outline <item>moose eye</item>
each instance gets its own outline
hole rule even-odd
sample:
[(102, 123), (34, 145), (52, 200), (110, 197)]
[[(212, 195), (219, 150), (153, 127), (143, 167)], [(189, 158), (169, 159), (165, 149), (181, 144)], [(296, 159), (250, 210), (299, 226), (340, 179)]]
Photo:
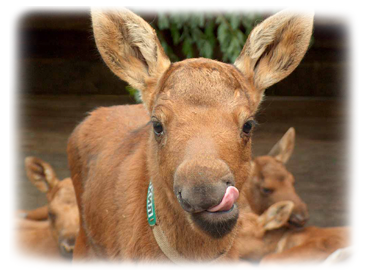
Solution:
[(160, 135), (163, 133), (163, 126), (160, 122), (156, 121), (153, 121), (153, 125), (154, 133), (159, 136)]
[(268, 188), (263, 188), (265, 187), (261, 188), (261, 192), (266, 195), (269, 195), (273, 193), (274, 191), (275, 190)]
[(248, 135), (250, 134), (254, 124), (254, 121), (252, 120), (248, 121), (243, 125), (243, 126), (242, 130), (244, 134)]
[(48, 216), (51, 221), (55, 221), (56, 217), (56, 215), (54, 213), (50, 212), (48, 212)]

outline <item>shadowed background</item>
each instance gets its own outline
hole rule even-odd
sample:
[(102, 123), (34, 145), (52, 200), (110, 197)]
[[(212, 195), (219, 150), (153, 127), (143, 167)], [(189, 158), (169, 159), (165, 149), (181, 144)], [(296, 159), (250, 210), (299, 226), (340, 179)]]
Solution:
[[(51, 164), (61, 179), (69, 176), (66, 151), (67, 139), (74, 128), (95, 107), (135, 103), (134, 97), (129, 93), (127, 85), (113, 74), (102, 61), (94, 43), (88, 9), (74, 13), (58, 11), (45, 12), (29, 11), (19, 18), (18, 29), (18, 40), (17, 75), (18, 85), (16, 110), (18, 139), (17, 179), (16, 188), (17, 208), (29, 209), (41, 206), (46, 203), (45, 196), (36, 189), (28, 180), (25, 173), (24, 160), (25, 156), (36, 156)], [(345, 225), (349, 223), (348, 199), (350, 190), (347, 175), (348, 155), (346, 126), (348, 122), (347, 98), (348, 92), (347, 79), (349, 66), (347, 25), (344, 20), (330, 16), (326, 17), (316, 12), (313, 40), (310, 48), (298, 68), (286, 79), (266, 90), (265, 99), (256, 118), (259, 124), (253, 138), (253, 152), (254, 156), (267, 154), (272, 147), (292, 125), (296, 130), (296, 147), (287, 167), (296, 177), (296, 190), (307, 204), (310, 212), (309, 225), (328, 226)], [(157, 14), (139, 14), (159, 30), (161, 36), (168, 44), (171, 54), (180, 60), (187, 56), (189, 50), (183, 53), (183, 49), (190, 49), (184, 40), (176, 44), (170, 41), (172, 34), (169, 29), (164, 28)], [(213, 50), (213, 58), (222, 60), (222, 52), (217, 45)], [(192, 55), (196, 56), (200, 54), (192, 40)], [(255, 24), (269, 15), (259, 14)], [(218, 30), (213, 32), (219, 34)]]

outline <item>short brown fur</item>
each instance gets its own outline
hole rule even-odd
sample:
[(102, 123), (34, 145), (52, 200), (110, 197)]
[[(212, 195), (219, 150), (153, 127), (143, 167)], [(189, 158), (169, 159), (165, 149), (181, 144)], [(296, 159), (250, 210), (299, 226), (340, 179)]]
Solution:
[(257, 262), (261, 261), (261, 264), (272, 263), (277, 264), (307, 262), (320, 262), (326, 259), (332, 253), (338, 249), (350, 246), (349, 237), (350, 228), (346, 227), (338, 227), (322, 228), (311, 226), (301, 229), (291, 229), (286, 226), (294, 204), (290, 201), (280, 201), (270, 206), (264, 213), (259, 216), (252, 213), (244, 213), (239, 222), (241, 226), (239, 232), (236, 242), (240, 257), (245, 260)]
[(75, 240), (79, 230), (79, 214), (74, 189), (71, 178), (67, 178), (60, 181), (57, 177), (51, 165), (38, 158), (28, 156), (25, 160), (27, 175), (30, 181), (41, 191), (45, 193), (48, 201), (47, 205), (31, 211), (24, 210), (18, 211), (18, 217), (21, 216), (17, 221), (17, 235), (19, 246), (30, 253), (38, 254), (47, 257), (58, 257), (62, 256), (70, 258), (73, 252)]
[(280, 201), (291, 201), (294, 203), (294, 207), (289, 223), (293, 226), (301, 227), (306, 223), (309, 218), (307, 206), (295, 191), (295, 178), (287, 169), (285, 165), (291, 156), (294, 149), (295, 141), (295, 128), (290, 128), (274, 146), (268, 154), (268, 155), (256, 157), (252, 163), (252, 169), (248, 180), (243, 191), (243, 195), (247, 200), (252, 211), (259, 215), (260, 215), (273, 204)]
[[(139, 17), (127, 10), (117, 11), (92, 11), (92, 19), (96, 44), (105, 62), (115, 74), (139, 90), (148, 114), (139, 106), (124, 106), (98, 109), (76, 128), (68, 142), (68, 158), (81, 217), (81, 229), (76, 243), (75, 258), (82, 259), (96, 258), (143, 260), (167, 260), (154, 238), (146, 217), (146, 198), (149, 181), (153, 183), (157, 217), (170, 245), (185, 259), (198, 261), (209, 260), (225, 255), (225, 259), (237, 259), (238, 255), (235, 247), (228, 249), (237, 233), (237, 225), (229, 225), (237, 220), (238, 212), (236, 205), (229, 214), (209, 214), (205, 208), (219, 204), (223, 195), (218, 191), (226, 189), (226, 185), (235, 186), (241, 191), (250, 171), (251, 151), (251, 133), (244, 133), (242, 125), (252, 120), (267, 85), (258, 87), (244, 75), (242, 69), (249, 58), (245, 56), (234, 66), (207, 59), (195, 59), (185, 60), (171, 65), (151, 27)], [(300, 17), (307, 28), (300, 33), (309, 42), (312, 26), (312, 17)], [(306, 50), (304, 46), (288, 50), (298, 52), (290, 68), (296, 68)], [(206, 206), (191, 196), (198, 190), (206, 201)], [(279, 81), (290, 73), (291, 69), (276, 74), (275, 80)], [(183, 210), (184, 201), (189, 201), (196, 213)], [(288, 44), (293, 45), (296, 41), (285, 35)], [(300, 23), (296, 16), (296, 21), (290, 23), (286, 29)], [(202, 228), (197, 219), (199, 215), (199, 221), (212, 226)], [(229, 226), (224, 228), (216, 228), (220, 225)], [(269, 71), (280, 70), (274, 67)], [(258, 61), (263, 64), (260, 56)]]

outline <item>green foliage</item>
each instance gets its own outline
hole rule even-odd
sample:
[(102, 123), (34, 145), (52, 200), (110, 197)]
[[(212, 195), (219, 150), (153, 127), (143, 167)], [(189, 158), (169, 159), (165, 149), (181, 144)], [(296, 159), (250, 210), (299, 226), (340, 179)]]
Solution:
[(179, 56), (186, 58), (200, 57), (211, 58), (217, 57), (224, 62), (234, 62), (236, 58), (240, 53), (248, 35), (253, 28), (257, 21), (261, 21), (261, 17), (255, 14), (247, 15), (237, 14), (239, 13), (213, 15), (202, 13), (193, 13), (191, 14), (159, 14), (155, 28), (164, 50), (172, 61), (176, 61), (180, 60)]
[(136, 89), (130, 86), (126, 86), (125, 88), (127, 92), (128, 92), (131, 97), (132, 95), (137, 103), (141, 103), (142, 101), (141, 99), (139, 90)]

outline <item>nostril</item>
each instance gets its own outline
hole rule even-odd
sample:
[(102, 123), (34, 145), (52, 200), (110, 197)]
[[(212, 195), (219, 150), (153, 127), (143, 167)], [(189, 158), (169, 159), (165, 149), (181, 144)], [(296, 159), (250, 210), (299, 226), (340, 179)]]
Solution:
[(182, 198), (182, 194), (180, 190), (178, 193), (178, 194), (177, 198), (179, 199), (179, 203), (181, 203), (181, 204), (185, 211), (186, 210), (187, 212), (191, 212), (193, 209), (193, 207), (186, 201)]
[(288, 220), (289, 224), (290, 224), (297, 227), (303, 227), (305, 225), (306, 221), (307, 221), (305, 217), (300, 214), (292, 214), (290, 217), (289, 222)]
[(234, 178), (232, 174), (227, 174), (227, 175), (221, 178), (221, 182), (225, 184), (227, 187), (231, 186), (235, 186), (235, 183)]
[(234, 181), (230, 180), (226, 180), (222, 183), (225, 183), (227, 187), (231, 186), (235, 186), (235, 185)]
[(177, 197), (180, 203), (181, 202), (183, 201), (181, 191), (179, 191), (177, 195)]

